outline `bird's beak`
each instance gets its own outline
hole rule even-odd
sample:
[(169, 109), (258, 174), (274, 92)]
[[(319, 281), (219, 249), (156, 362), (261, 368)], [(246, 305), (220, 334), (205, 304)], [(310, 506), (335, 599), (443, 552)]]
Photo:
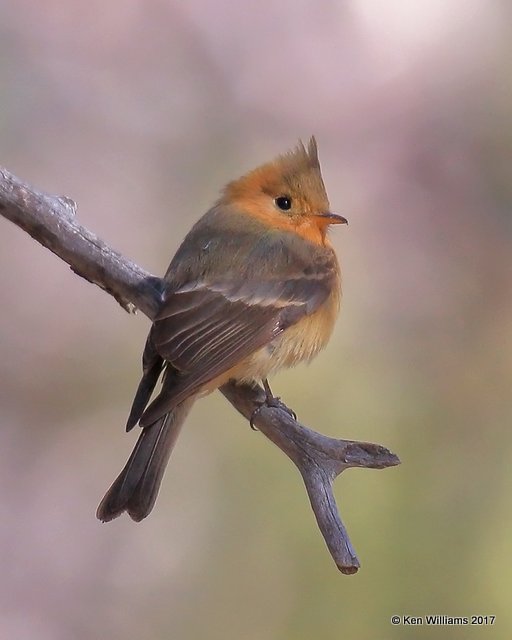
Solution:
[(328, 212), (317, 214), (317, 216), (325, 220), (326, 224), (348, 224), (348, 220), (344, 217), (340, 215), (334, 213)]

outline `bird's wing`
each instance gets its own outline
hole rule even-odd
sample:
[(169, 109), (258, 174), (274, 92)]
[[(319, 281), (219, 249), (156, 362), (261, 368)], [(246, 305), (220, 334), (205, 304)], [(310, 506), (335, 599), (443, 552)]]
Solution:
[(164, 381), (162, 392), (148, 408), (141, 419), (141, 426), (149, 425), (188, 396), (196, 392), (205, 384), (226, 372), (252, 353), (270, 342), (299, 319), (316, 311), (327, 298), (334, 284), (335, 274), (335, 258), (315, 264), (315, 268), (303, 268), (290, 276), (290, 269), (284, 279), (275, 278), (219, 281), (197, 280), (169, 293), (153, 325), (150, 337), (154, 350), (172, 366), (168, 370), (169, 381)]

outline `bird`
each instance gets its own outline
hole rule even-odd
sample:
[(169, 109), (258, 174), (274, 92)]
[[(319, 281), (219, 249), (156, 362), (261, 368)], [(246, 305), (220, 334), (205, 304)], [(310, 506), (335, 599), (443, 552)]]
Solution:
[[(137, 523), (150, 514), (155, 503), (168, 460), (181, 428), (194, 402), (231, 380), (237, 383), (263, 382), (268, 405), (275, 401), (267, 379), (274, 372), (312, 359), (328, 343), (339, 311), (341, 296), (341, 271), (328, 232), (332, 225), (347, 224), (346, 218), (331, 211), (320, 167), (317, 143), (313, 135), (306, 146), (300, 139), (296, 147), (227, 184), (214, 205), (193, 226), (178, 249), (165, 274), (161, 304), (148, 335), (142, 358), (143, 372), (126, 425), (127, 432), (139, 424), (141, 432), (127, 463), (105, 495), (97, 510), (97, 518), (105, 523), (126, 512)], [(152, 400), (158, 382), (160, 391)]]

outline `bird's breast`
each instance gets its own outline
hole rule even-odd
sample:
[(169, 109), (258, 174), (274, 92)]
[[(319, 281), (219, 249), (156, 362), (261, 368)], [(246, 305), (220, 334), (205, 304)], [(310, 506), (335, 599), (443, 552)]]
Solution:
[(263, 379), (279, 369), (292, 367), (303, 361), (309, 361), (317, 355), (327, 344), (331, 336), (340, 307), (341, 295), (339, 277), (329, 296), (321, 306), (312, 314), (304, 317), (286, 330), (269, 344), (255, 352), (236, 367), (236, 371), (231, 376), (242, 382)]

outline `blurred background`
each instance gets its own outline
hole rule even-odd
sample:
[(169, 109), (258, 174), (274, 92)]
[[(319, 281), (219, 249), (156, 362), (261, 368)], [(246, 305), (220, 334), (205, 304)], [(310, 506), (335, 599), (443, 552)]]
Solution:
[[(144, 268), (161, 275), (187, 230), (215, 199), (223, 184), (315, 133), (332, 208), (349, 218), (350, 226), (331, 233), (344, 269), (344, 307), (331, 345), (314, 363), (276, 377), (272, 386), (308, 425), (331, 436), (380, 442), (401, 456), (402, 466), (383, 471), (349, 470), (335, 484), (341, 511), (363, 567), (351, 578), (338, 573), (319, 534), (297, 471), (282, 453), (255, 431), (217, 393), (197, 403), (175, 448), (154, 513), (138, 526), (125, 516), (105, 526), (95, 520), (95, 507), (130, 453), (136, 434), (124, 434), (124, 424), (140, 374), (140, 355), (150, 322), (141, 314), (129, 317), (108, 295), (74, 275), (65, 264), (4, 219), (0, 221), (0, 396), (0, 637), (51, 640), (75, 638), (286, 639), (511, 637), (512, 444), (511, 425), (512, 329), (512, 20), (510, 4), (497, 0), (355, 0), (259, 2), (141, 0), (5, 2), (0, 9), (0, 164), (41, 189), (75, 199), (80, 222)], [(495, 626), (485, 629), (391, 626), (392, 614), (497, 615)]]

